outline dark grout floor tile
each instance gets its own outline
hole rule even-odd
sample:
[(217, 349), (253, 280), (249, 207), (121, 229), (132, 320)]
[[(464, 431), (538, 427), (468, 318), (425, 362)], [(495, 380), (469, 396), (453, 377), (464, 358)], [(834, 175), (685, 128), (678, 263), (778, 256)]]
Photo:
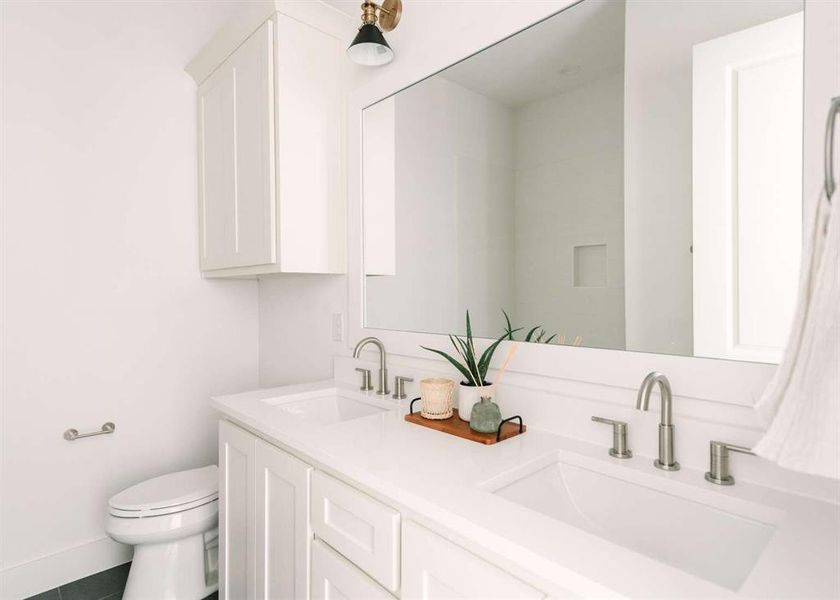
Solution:
[(107, 570), (64, 585), (59, 587), (60, 595), (60, 600), (101, 600), (105, 598), (109, 599), (119, 593), (121, 595), (125, 587), (131, 562)]
[(215, 592), (205, 598), (204, 600), (218, 600), (218, 592)]
[(24, 600), (61, 600), (59, 595), (58, 588), (54, 588), (54, 589), (46, 591), (36, 595), (27, 598)]
[(100, 600), (121, 600), (123, 595), (123, 591), (121, 591), (111, 595), (110, 595)]

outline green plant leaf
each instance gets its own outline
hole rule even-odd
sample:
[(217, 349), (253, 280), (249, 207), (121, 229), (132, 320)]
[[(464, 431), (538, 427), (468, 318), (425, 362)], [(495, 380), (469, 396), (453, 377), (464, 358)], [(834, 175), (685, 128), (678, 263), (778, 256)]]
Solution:
[(450, 335), (450, 340), (456, 348), (464, 361), (463, 364), (470, 376), (467, 380), (467, 384), (471, 382), (476, 385), (477, 378), (475, 374), (477, 370), (474, 356), (471, 350), (465, 341), (461, 337)]
[(465, 367), (469, 368), (470, 364), (469, 348), (466, 344), (463, 339), (458, 336), (454, 336), (450, 334), (449, 337), (451, 342), (456, 349), (458, 351), (464, 362), (463, 363)]
[(532, 337), (536, 331), (540, 328), (540, 325), (536, 325), (538, 326), (533, 327), (527, 334), (524, 341), (529, 343), (532, 339)]
[(443, 351), (421, 346), (425, 350), (433, 352), (443, 357), (448, 361), (455, 367), (459, 370), (468, 382), (472, 379), (470, 374), (465, 367), (454, 358), (447, 353)]
[(554, 334), (553, 334), (547, 339), (546, 339), (544, 343), (546, 344), (550, 344), (553, 339), (557, 337), (557, 333)]
[(472, 335), (471, 320), (470, 321), (469, 309), (466, 312), (466, 326), (467, 332), (466, 339), (466, 343), (470, 351), (469, 355), (471, 359), (470, 369), (476, 376), (478, 380), (475, 384), (480, 386), (482, 381), (480, 371), (476, 362), (476, 355), (477, 355), (474, 344), (474, 339)]
[(480, 380), (484, 383), (489, 366), (489, 365), (496, 350), (500, 343), (506, 339), (506, 335), (503, 335), (492, 343), (484, 352), (480, 358), (478, 368), (480, 375)]
[(466, 340), (456, 337), (456, 338), (463, 348), (466, 358), (464, 362), (464, 365), (470, 373), (471, 376), (469, 380), (476, 385), (480, 385), (477, 373), (478, 373), (478, 367), (475, 360), (475, 353)]
[(512, 324), (508, 315), (504, 309), (502, 309), (503, 314), (506, 322), (505, 331), (507, 339), (513, 341), (513, 335), (514, 331), (512, 327)]
[(466, 354), (463, 348), (463, 343), (461, 339), (456, 336), (450, 334), (449, 337), (451, 343), (456, 350), (463, 361), (463, 365), (467, 365), (468, 361)]
[[(463, 365), (471, 375), (476, 370), (474, 369), (475, 361), (474, 357), (465, 341), (459, 337), (450, 335), (450, 340), (463, 359)], [(474, 381), (474, 377), (470, 377), (468, 381)]]

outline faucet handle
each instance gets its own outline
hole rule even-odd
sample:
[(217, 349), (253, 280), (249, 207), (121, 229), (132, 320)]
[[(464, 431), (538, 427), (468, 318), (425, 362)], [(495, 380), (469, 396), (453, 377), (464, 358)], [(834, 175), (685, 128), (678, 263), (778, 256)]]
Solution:
[(354, 369), (362, 374), (362, 384), (359, 389), (362, 391), (372, 391), (373, 387), (371, 377), (371, 372), (369, 369), (359, 368)]
[(405, 392), (404, 384), (408, 382), (414, 382), (413, 378), (406, 377), (402, 376), (395, 376), (395, 390), (392, 396), (393, 399), (399, 399), (397, 400), (405, 399), (407, 396)]
[(729, 472), (729, 451), (752, 455), (756, 455), (750, 448), (718, 441), (710, 441), (710, 471), (705, 474), (705, 479), (710, 482), (719, 485), (732, 485), (736, 482), (734, 478)]
[(633, 457), (632, 451), (627, 446), (627, 434), (628, 426), (626, 422), (609, 419), (597, 416), (592, 416), (591, 421), (604, 424), (612, 425), (613, 429), (613, 445), (609, 450), (609, 454), (614, 457), (624, 459)]

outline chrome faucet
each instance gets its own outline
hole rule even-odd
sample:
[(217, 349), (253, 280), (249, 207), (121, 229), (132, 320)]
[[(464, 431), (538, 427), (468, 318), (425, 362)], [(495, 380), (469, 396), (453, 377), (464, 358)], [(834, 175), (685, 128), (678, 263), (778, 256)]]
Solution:
[(672, 393), (669, 380), (663, 374), (656, 372), (651, 372), (644, 379), (638, 392), (636, 408), (643, 411), (648, 411), (650, 395), (654, 385), (658, 383), (661, 396), (661, 415), (659, 429), (659, 452), (658, 459), (654, 461), (654, 465), (660, 469), (670, 471), (680, 470), (680, 466), (674, 456), (674, 428), (672, 420)]
[(389, 395), (386, 362), (386, 351), (382, 342), (377, 337), (366, 337), (358, 342), (353, 353), (353, 358), (358, 358), (362, 349), (369, 344), (374, 344), (379, 349), (380, 355), (380, 365), (378, 375), (378, 380), (377, 395)]

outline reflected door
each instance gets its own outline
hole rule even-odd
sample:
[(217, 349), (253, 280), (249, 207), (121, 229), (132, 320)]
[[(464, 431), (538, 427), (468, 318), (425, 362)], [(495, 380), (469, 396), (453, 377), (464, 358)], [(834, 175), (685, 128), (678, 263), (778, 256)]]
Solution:
[(693, 201), (694, 355), (699, 356), (777, 363), (784, 348), (795, 305), (802, 236), (801, 198), (802, 178), (802, 67), (803, 23), (802, 12), (695, 45), (693, 55)]

